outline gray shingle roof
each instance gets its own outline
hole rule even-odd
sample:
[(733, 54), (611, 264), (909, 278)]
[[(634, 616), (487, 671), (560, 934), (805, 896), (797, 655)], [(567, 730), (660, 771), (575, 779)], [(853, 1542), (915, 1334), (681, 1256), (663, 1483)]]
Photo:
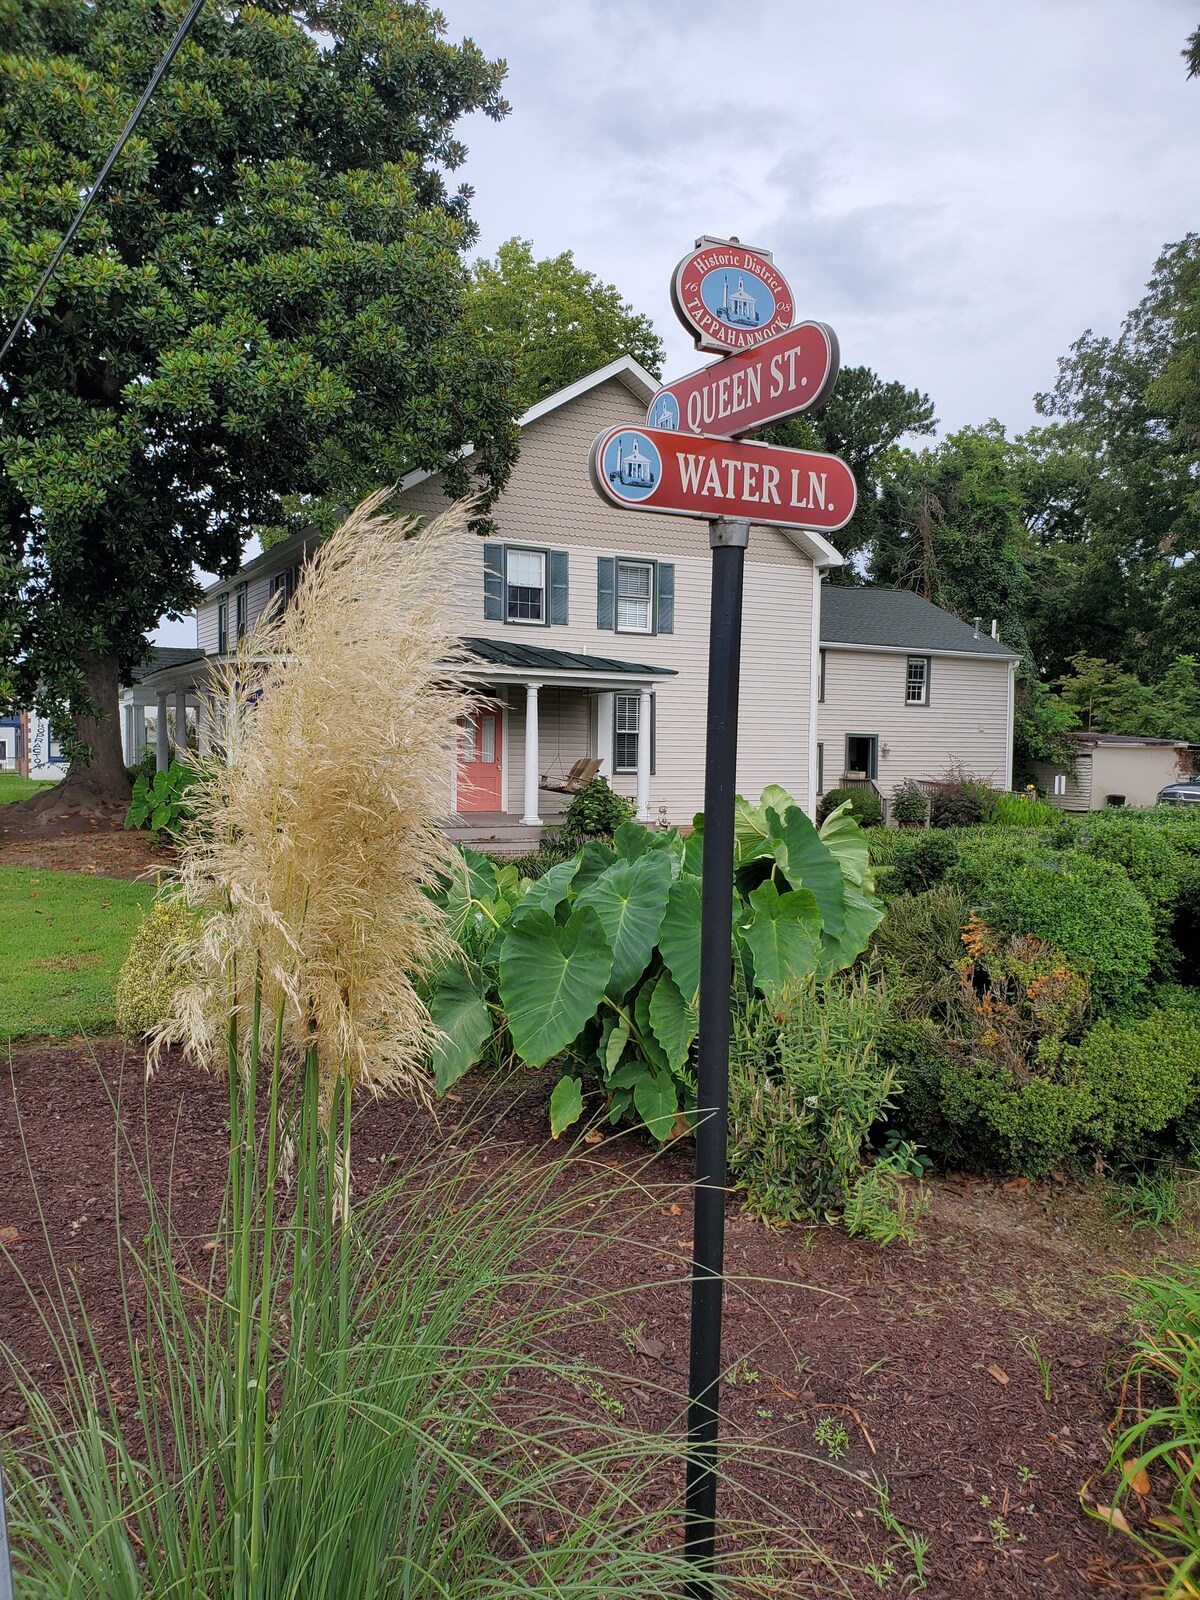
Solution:
[(849, 587), (824, 583), (821, 591), (821, 643), (878, 646), (934, 652), (949, 651), (1014, 660), (1020, 656), (982, 631), (976, 635), (972, 626), (912, 592), (874, 587)]
[(509, 668), (554, 671), (586, 672), (612, 674), (621, 673), (660, 676), (676, 676), (674, 669), (643, 665), (594, 655), (553, 649), (512, 641), (472, 637), (463, 639), (463, 643), (472, 654), (490, 664)]
[(132, 669), (131, 676), (134, 682), (139, 683), (158, 672), (194, 661), (204, 660), (204, 653), (197, 648), (191, 647), (165, 647), (157, 646), (152, 648), (148, 660)]

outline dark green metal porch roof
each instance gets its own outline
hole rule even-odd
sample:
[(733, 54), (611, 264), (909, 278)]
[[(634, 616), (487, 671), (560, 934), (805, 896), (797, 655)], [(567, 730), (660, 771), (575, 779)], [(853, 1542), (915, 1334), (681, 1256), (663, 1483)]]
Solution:
[(462, 642), (471, 654), (488, 664), (511, 669), (539, 672), (589, 673), (610, 675), (677, 676), (676, 670), (628, 662), (600, 656), (547, 648), (507, 639), (464, 638)]

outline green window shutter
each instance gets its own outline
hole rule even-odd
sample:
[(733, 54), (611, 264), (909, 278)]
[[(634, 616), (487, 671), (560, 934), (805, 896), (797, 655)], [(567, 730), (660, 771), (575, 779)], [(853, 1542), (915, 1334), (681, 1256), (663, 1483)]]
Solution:
[(569, 556), (567, 551), (555, 550), (550, 552), (549, 560), (550, 568), (550, 625), (566, 625), (569, 620)]
[(483, 547), (484, 579), (484, 620), (503, 621), (504, 609), (503, 599), (504, 591), (504, 544), (485, 540)]
[(659, 634), (672, 634), (674, 630), (675, 588), (675, 567), (673, 563), (658, 563), (657, 570), (655, 632)]
[(610, 557), (598, 557), (597, 562), (597, 629), (614, 632), (616, 623), (615, 586), (616, 586), (615, 559)]

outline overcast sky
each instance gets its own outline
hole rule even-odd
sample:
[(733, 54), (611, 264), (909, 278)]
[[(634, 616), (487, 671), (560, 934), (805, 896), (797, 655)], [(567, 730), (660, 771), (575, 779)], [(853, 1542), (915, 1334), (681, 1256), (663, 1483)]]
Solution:
[[(506, 58), (512, 115), (497, 125), (478, 115), (462, 125), (484, 254), (514, 234), (530, 239), (539, 257), (567, 250), (653, 318), (668, 347), (668, 378), (701, 364), (668, 303), (671, 269), (702, 232), (770, 249), (796, 294), (797, 317), (827, 320), (838, 332), (844, 365), (861, 364), (930, 393), (944, 430), (995, 416), (1016, 432), (1035, 421), (1033, 394), (1053, 384), (1056, 360), (1086, 327), (1112, 333), (1139, 298), (1162, 245), (1200, 227), (1200, 80), (1188, 81), (1180, 51), (1200, 20), (1198, 0), (1008, 0), (1001, 6), (950, 0), (656, 0), (440, 0), (452, 39), (470, 36), (488, 55)], [(187, 624), (160, 631), (159, 642), (193, 642)]]

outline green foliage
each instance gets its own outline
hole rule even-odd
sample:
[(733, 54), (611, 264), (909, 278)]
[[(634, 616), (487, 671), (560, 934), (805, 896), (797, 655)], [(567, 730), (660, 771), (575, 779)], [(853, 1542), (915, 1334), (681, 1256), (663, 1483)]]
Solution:
[[(466, 849), (462, 869), (440, 892), (464, 957), (450, 969), (453, 993), (444, 999), (447, 1015), (466, 1005), (464, 976), (499, 1027), (507, 1031), (518, 1059), (537, 1067), (560, 1055), (569, 1063), (552, 1098), (552, 1129), (556, 1136), (583, 1115), (582, 1071), (598, 1077), (613, 1124), (633, 1113), (659, 1141), (681, 1130), (696, 1104), (694, 1050), (700, 947), (702, 819), (697, 817), (694, 834), (685, 842), (676, 831), (653, 832), (629, 820), (616, 827), (611, 846), (594, 839), (533, 882)], [(819, 832), (783, 789), (770, 788), (756, 807), (738, 796), (736, 807), (735, 971), (729, 976), (739, 996), (775, 995), (806, 974), (830, 975), (856, 960), (880, 918), (864, 836), (847, 812), (831, 814)], [(437, 1020), (443, 1003), (436, 983), (428, 1001)], [(481, 1012), (472, 1010), (472, 1032), (481, 1031)], [(454, 1058), (455, 1077), (466, 1057)]]
[[(163, 613), (187, 611), (198, 598), (196, 570), (229, 573), (254, 528), (313, 518), (312, 498), (354, 504), (365, 491), (418, 467), (443, 471), (448, 494), (500, 486), (515, 454), (509, 356), (467, 324), (470, 190), (448, 191), (446, 178), (466, 157), (454, 126), (474, 111), (501, 118), (503, 65), (444, 38), (444, 19), (417, 0), (390, 7), (342, 0), (311, 13), (276, 7), (205, 7), (26, 329), (5, 359), (5, 425), (0, 444), (0, 658), (17, 702), (54, 713), (63, 725), (103, 699), (114, 708), (118, 677), (144, 657), (146, 633)], [(5, 321), (16, 314), (116, 138), (178, 22), (153, 0), (102, 0), (85, 6), (26, 0), (0, 54), (0, 251)], [(95, 731), (115, 767), (119, 725), (111, 712)], [(470, 441), (477, 449), (469, 468), (460, 451)]]
[(969, 919), (969, 905), (959, 891), (948, 886), (916, 894), (905, 894), (890, 900), (883, 920), (872, 936), (871, 952), (886, 981), (893, 1016), (907, 1020), (930, 1019), (947, 1026), (956, 1020), (961, 982), (958, 970), (964, 955), (963, 934)]
[(1028, 828), (1053, 827), (1057, 822), (1059, 813), (1051, 804), (1038, 798), (1036, 790), (1021, 792), (1002, 792), (993, 796), (983, 820), (987, 826)]
[(894, 1160), (886, 1156), (881, 1156), (857, 1175), (851, 1186), (843, 1215), (844, 1224), (851, 1235), (865, 1237), (880, 1245), (891, 1244), (897, 1240), (910, 1245), (914, 1242), (918, 1222), (928, 1209), (928, 1197), (921, 1187), (911, 1182), (911, 1174)]
[(820, 800), (817, 811), (817, 821), (822, 822), (834, 811), (844, 805), (848, 805), (851, 813), (863, 828), (877, 827), (883, 820), (882, 802), (873, 789), (862, 787), (839, 787), (827, 791)]
[(1087, 1134), (1099, 1150), (1120, 1160), (1137, 1161), (1155, 1148), (1155, 1137), (1196, 1110), (1200, 1095), (1200, 1018), (1180, 1011), (1156, 1011), (1137, 1021), (1119, 1024), (1103, 1020), (1095, 1025), (1071, 1054), (1072, 1065), (1093, 1095), (1096, 1107)]
[(730, 1079), (730, 1169), (754, 1214), (771, 1221), (792, 1221), (838, 1211), (847, 1205), (871, 1129), (886, 1112), (899, 1086), (892, 1068), (878, 1057), (878, 1042), (888, 1014), (884, 994), (862, 975), (819, 983), (812, 980), (794, 982), (771, 1001), (753, 999), (735, 1016)]
[(152, 885), (64, 872), (0, 867), (0, 950), (3, 954), (3, 981), (0, 985), (0, 1041), (28, 1034), (66, 1035), (109, 1032), (113, 1026), (114, 989), (143, 913), (155, 897)]
[(159, 895), (143, 918), (122, 967), (116, 986), (114, 1018), (118, 1031), (133, 1042), (154, 1033), (169, 1017), (175, 993), (184, 977), (172, 956), (172, 947), (194, 930), (196, 919), (179, 897)]
[(1135, 675), (1111, 663), (1080, 652), (1070, 658), (1071, 672), (1060, 679), (1059, 690), (1062, 700), (1076, 711), (1081, 727), (1103, 732), (1200, 741), (1200, 664), (1192, 654), (1175, 656), (1157, 682), (1147, 685)]
[(1183, 1218), (1184, 1205), (1175, 1168), (1170, 1162), (1153, 1162), (1123, 1169), (1114, 1175), (1116, 1179), (1110, 1199), (1113, 1216), (1135, 1230), (1146, 1227), (1157, 1229), (1176, 1226)]
[(613, 791), (604, 777), (597, 776), (572, 798), (564, 813), (559, 838), (560, 848), (574, 850), (587, 839), (596, 838), (610, 840), (620, 825), (633, 819), (635, 808), (633, 802)]
[(1128, 1010), (1143, 992), (1154, 960), (1154, 938), (1150, 908), (1120, 867), (1070, 852), (1043, 863), (1022, 866), (993, 880), (986, 892), (984, 910), (988, 923), (1005, 933), (1032, 935), (1063, 952), (1070, 964), (1090, 978), (1096, 1011), (1117, 1014)]
[(890, 807), (891, 818), (897, 825), (922, 825), (927, 821), (929, 814), (929, 799), (913, 780), (908, 779), (898, 786), (893, 795)]
[[(1119, 1476), (1117, 1501), (1131, 1497), (1139, 1472), (1149, 1473), (1157, 1500), (1169, 1508), (1170, 1515), (1155, 1517), (1155, 1535), (1132, 1534), (1160, 1566), (1165, 1555), (1171, 1568), (1163, 1593), (1180, 1599), (1195, 1591), (1200, 1575), (1200, 1484), (1195, 1470), (1200, 1448), (1200, 1267), (1190, 1264), (1161, 1266), (1139, 1278), (1127, 1277), (1122, 1290), (1128, 1306), (1129, 1324), (1136, 1332), (1136, 1341), (1126, 1371), (1122, 1395), (1138, 1398), (1118, 1413), (1108, 1471)], [(1200, 30), (1196, 37), (1200, 54)]]
[(930, 799), (930, 827), (935, 828), (966, 827), (981, 823), (993, 804), (993, 794), (986, 784), (972, 777), (961, 768), (952, 766), (934, 787)]
[(196, 778), (192, 767), (174, 761), (166, 771), (156, 771), (150, 780), (141, 772), (134, 783), (132, 798), (125, 820), (126, 828), (146, 828), (157, 834), (178, 834), (191, 815), (187, 802), (187, 791)]
[(959, 841), (945, 830), (920, 830), (899, 835), (892, 853), (890, 866), (880, 881), (886, 896), (890, 898), (898, 894), (916, 895), (939, 884), (956, 864), (960, 855)]
[[(157, 755), (155, 745), (151, 743), (146, 745), (137, 761), (132, 765), (126, 766), (126, 772), (132, 787), (139, 777), (144, 777), (148, 783), (152, 783), (157, 770)], [(169, 746), (169, 765), (175, 761), (176, 757), (174, 746)]]
[(1086, 816), (1073, 848), (1085, 856), (1119, 865), (1150, 907), (1156, 943), (1157, 965), (1160, 971), (1170, 972), (1176, 953), (1170, 939), (1190, 880), (1189, 859), (1176, 845), (1167, 829), (1149, 824), (1140, 815), (1113, 809)]
[(521, 411), (622, 355), (631, 355), (656, 378), (660, 373), (665, 351), (649, 316), (634, 312), (617, 288), (578, 266), (569, 250), (553, 258), (535, 260), (531, 242), (514, 237), (501, 244), (494, 260), (480, 259), (472, 266), (473, 284), (467, 310), (469, 323), (483, 338), (508, 352), (516, 372), (516, 403)]

